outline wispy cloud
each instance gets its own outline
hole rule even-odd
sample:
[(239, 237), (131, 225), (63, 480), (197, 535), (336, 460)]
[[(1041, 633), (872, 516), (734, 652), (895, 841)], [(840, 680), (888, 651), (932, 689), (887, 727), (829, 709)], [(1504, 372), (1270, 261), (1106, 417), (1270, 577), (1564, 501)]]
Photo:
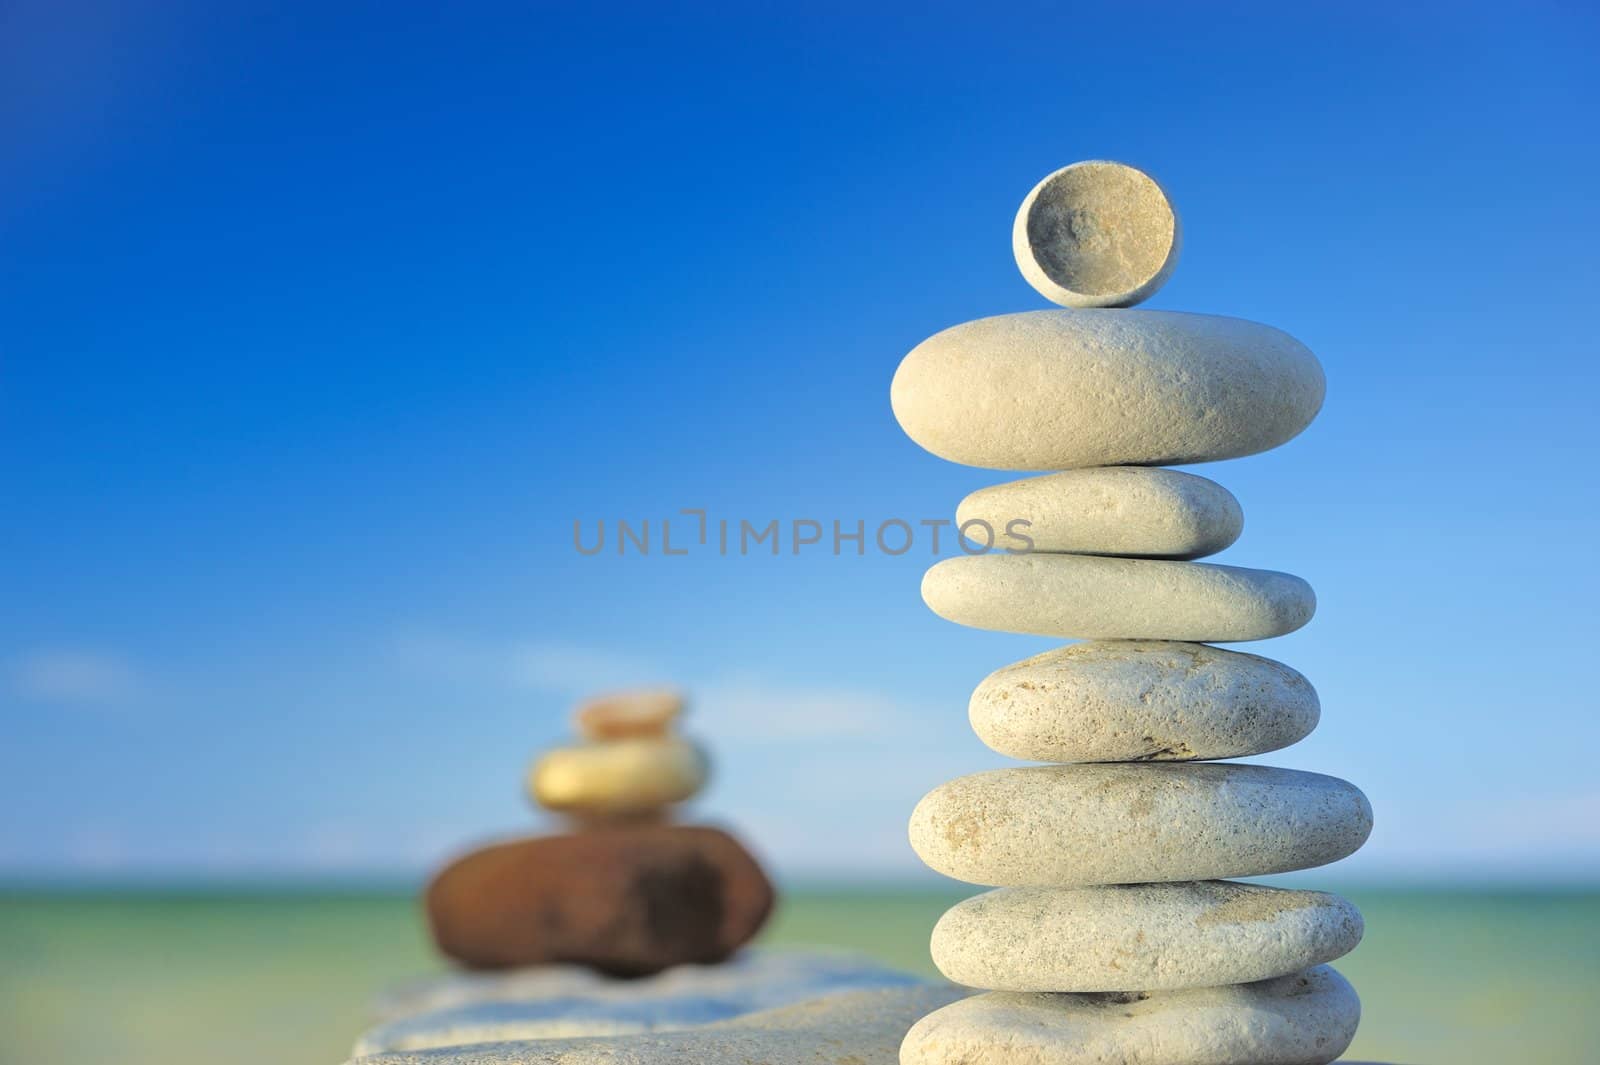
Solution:
[(1600, 855), (1600, 791), (1509, 798), (1482, 811), (1481, 825), (1485, 836), (1507, 851), (1535, 850), (1540, 851), (1550, 848), (1584, 850)]
[(556, 642), (470, 638), (436, 632), (411, 632), (388, 642), (388, 656), (410, 670), (463, 682), (501, 687), (516, 691), (544, 691), (572, 698), (634, 685), (664, 683), (664, 674), (655, 666), (636, 657), (602, 649)]
[(522, 691), (544, 691), (575, 700), (598, 693), (642, 685), (670, 685), (684, 690), (690, 700), (693, 724), (724, 741), (754, 743), (887, 735), (911, 729), (918, 714), (895, 698), (879, 691), (838, 686), (794, 684), (749, 673), (686, 677), (658, 663), (613, 649), (554, 641), (530, 640), (476, 640), (453, 636), (411, 634), (398, 642), (398, 652), (409, 667)]
[(645, 661), (620, 653), (602, 649), (557, 643), (526, 642), (508, 644), (505, 653), (504, 673), (513, 685), (522, 689), (548, 691), (578, 698), (602, 691), (647, 684), (661, 684), (666, 676), (665, 671)]
[(1540, 794), (1495, 793), (1456, 797), (1443, 791), (1404, 803), (1384, 802), (1381, 794), (1373, 799), (1377, 815), (1371, 842), (1347, 862), (1352, 870), (1413, 875), (1450, 875), (1486, 880), (1531, 875), (1590, 879), (1600, 867), (1600, 791), (1581, 790)]
[(823, 686), (797, 686), (768, 681), (751, 675), (712, 680), (692, 690), (697, 706), (694, 718), (721, 737), (746, 741), (767, 742), (895, 735), (910, 729), (915, 716), (911, 709), (889, 695), (875, 691)]
[(61, 704), (106, 706), (124, 702), (138, 695), (142, 686), (139, 672), (125, 656), (100, 650), (54, 648), (34, 650), (18, 657), (9, 664), (8, 677), (12, 691), (16, 696), (29, 701)]

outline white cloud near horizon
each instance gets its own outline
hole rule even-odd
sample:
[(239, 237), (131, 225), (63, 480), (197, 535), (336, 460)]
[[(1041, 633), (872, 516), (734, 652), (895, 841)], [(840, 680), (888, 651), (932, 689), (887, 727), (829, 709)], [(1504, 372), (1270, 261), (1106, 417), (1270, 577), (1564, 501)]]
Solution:
[(140, 674), (128, 657), (114, 652), (77, 648), (41, 648), (19, 655), (8, 664), (7, 677), (12, 694), (28, 701), (86, 706), (105, 706), (124, 702), (138, 695), (143, 686)]
[(397, 651), (412, 668), (522, 691), (543, 691), (576, 701), (600, 693), (641, 686), (672, 686), (684, 691), (691, 710), (690, 728), (700, 727), (722, 739), (740, 743), (769, 743), (892, 734), (910, 728), (917, 716), (912, 708), (884, 693), (867, 689), (825, 685), (795, 685), (744, 672), (689, 679), (639, 657), (603, 648), (543, 640), (471, 640), (456, 636), (411, 634), (396, 643)]
[(506, 648), (504, 671), (514, 686), (522, 689), (555, 692), (575, 699), (621, 688), (661, 684), (664, 674), (662, 670), (634, 657), (611, 651), (574, 645), (536, 642), (516, 642)]
[(768, 681), (750, 674), (714, 679), (691, 690), (696, 720), (721, 737), (748, 742), (777, 742), (895, 735), (911, 727), (913, 710), (890, 696), (871, 690), (821, 686), (794, 686)]
[(663, 683), (663, 672), (641, 658), (607, 650), (560, 642), (505, 639), (476, 639), (430, 631), (413, 631), (387, 642), (387, 656), (418, 672), (519, 691), (541, 691), (576, 698), (622, 687)]

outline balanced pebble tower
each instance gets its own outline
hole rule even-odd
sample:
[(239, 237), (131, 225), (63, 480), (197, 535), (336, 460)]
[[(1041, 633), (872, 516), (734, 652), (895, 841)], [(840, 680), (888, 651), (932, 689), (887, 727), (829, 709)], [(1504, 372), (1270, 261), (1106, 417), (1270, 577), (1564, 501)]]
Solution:
[(573, 717), (581, 742), (560, 745), (538, 757), (527, 777), (527, 793), (533, 803), (569, 821), (564, 831), (498, 841), (469, 850), (438, 871), (424, 893), (432, 938), (443, 954), (468, 969), (506, 969), (574, 963), (618, 978), (646, 976), (686, 964), (707, 965), (724, 961), (755, 936), (771, 912), (775, 891), (757, 860), (738, 840), (715, 826), (677, 823), (675, 811), (706, 785), (710, 765), (701, 748), (676, 731), (685, 703), (677, 692), (662, 689), (619, 692), (587, 701)]
[(916, 346), (896, 371), (891, 400), (899, 424), (921, 447), (956, 463), (1007, 470), (1060, 471), (979, 490), (960, 503), (957, 520), (1024, 532), (1032, 550), (947, 558), (926, 573), (923, 599), (942, 618), (980, 628), (1082, 640), (998, 670), (979, 685), (970, 702), (971, 725), (985, 743), (1005, 756), (1049, 764), (976, 773), (936, 787), (912, 813), (910, 841), (925, 864), (952, 878), (999, 889), (962, 901), (937, 922), (930, 950), (950, 980), (986, 991), (926, 1015), (905, 1037), (901, 1065), (1318, 1065), (1335, 1060), (1351, 1042), (1360, 1016), (1353, 988), (1326, 963), (1353, 949), (1363, 933), (1360, 913), (1339, 896), (1228, 881), (1314, 867), (1351, 855), (1369, 836), (1373, 816), (1364, 795), (1348, 782), (1314, 773), (1215, 761), (1276, 751), (1305, 737), (1319, 721), (1319, 700), (1305, 677), (1281, 663), (1210, 644), (1271, 639), (1308, 623), (1316, 603), (1307, 582), (1285, 573), (1194, 562), (1229, 546), (1243, 530), (1238, 501), (1210, 479), (1158, 467), (1228, 459), (1276, 448), (1303, 430), (1322, 407), (1325, 377), (1315, 355), (1289, 335), (1265, 325), (1213, 315), (1126, 309), (1153, 294), (1174, 268), (1181, 226), (1162, 187), (1142, 171), (1117, 163), (1085, 161), (1048, 175), (1022, 202), (1012, 240), (1023, 275), (1060, 309), (1003, 315), (957, 325)]

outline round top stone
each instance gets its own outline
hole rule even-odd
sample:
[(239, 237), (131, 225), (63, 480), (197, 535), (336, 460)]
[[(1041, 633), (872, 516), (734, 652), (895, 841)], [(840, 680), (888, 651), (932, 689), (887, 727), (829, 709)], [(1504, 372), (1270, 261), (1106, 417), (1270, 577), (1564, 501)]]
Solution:
[(1180, 220), (1162, 187), (1145, 172), (1123, 163), (1085, 160), (1053, 172), (1034, 187), (1018, 209), (1013, 230), (1013, 251), (1022, 274), (1037, 291), (1056, 304), (1076, 308), (1134, 306), (1158, 291), (1175, 267), (1181, 242)]

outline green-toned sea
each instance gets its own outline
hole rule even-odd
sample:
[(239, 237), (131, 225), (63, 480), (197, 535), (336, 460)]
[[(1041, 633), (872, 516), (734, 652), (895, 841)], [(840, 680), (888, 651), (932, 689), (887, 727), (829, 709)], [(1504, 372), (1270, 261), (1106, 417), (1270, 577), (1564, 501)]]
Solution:
[[(17, 1065), (338, 1065), (365, 1019), (369, 996), (388, 982), (437, 969), (412, 897), (377, 893), (76, 893), (0, 893), (0, 1063)], [(1600, 892), (1346, 891), (1366, 915), (1367, 940), (1337, 966), (1355, 983), (1364, 1003), (1363, 1024), (1348, 1057), (1413, 1065), (1600, 1062)], [(862, 950), (888, 962), (933, 975), (926, 953), (927, 934), (938, 915), (966, 891), (809, 890), (790, 893), (763, 940), (771, 944), (833, 944)]]

